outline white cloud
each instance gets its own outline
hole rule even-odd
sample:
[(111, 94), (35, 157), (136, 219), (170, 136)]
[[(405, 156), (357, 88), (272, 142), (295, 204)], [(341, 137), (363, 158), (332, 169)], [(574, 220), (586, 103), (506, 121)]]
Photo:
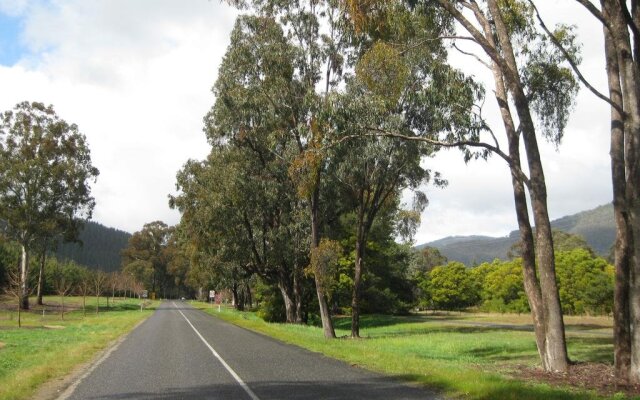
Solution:
[(26, 45), (38, 56), (24, 59), (12, 68), (0, 67), (0, 85), (3, 89), (0, 108), (7, 109), (24, 99), (53, 103), (60, 117), (77, 124), (88, 139), (94, 164), (102, 172), (93, 190), (97, 203), (93, 218), (102, 223), (130, 231), (139, 230), (144, 223), (159, 219), (175, 224), (180, 216), (168, 208), (167, 195), (174, 192), (175, 174), (188, 158), (204, 158), (209, 149), (202, 131), (202, 118), (214, 102), (210, 89), (216, 78), (217, 67), (227, 46), (229, 33), (234, 23), (234, 12), (220, 3), (203, 0), (190, 2), (189, 6), (175, 1), (105, 1), (91, 2), (79, 0), (37, 4), (24, 16)]
[[(495, 155), (489, 162), (472, 161), (466, 166), (462, 161), (462, 157), (451, 150), (429, 162), (433, 169), (441, 170), (450, 183), (446, 190), (429, 189), (430, 204), (423, 214), (421, 226), (416, 236), (417, 243), (435, 240), (445, 236), (477, 234), (496, 236), (504, 236), (517, 227), (509, 174), (506, 164)], [(541, 139), (539, 143), (547, 182), (549, 211), (552, 219), (592, 208), (612, 200), (609, 154), (608, 106), (582, 86), (563, 141), (558, 149)], [(557, 23), (576, 24), (578, 38), (583, 43), (582, 54), (584, 60), (580, 69), (593, 85), (606, 93), (606, 80), (604, 65), (602, 29), (591, 15), (574, 2), (538, 2), (538, 6), (548, 27)], [(484, 82), (491, 82), (490, 72), (465, 56), (453, 53), (452, 60), (456, 65)], [(503, 135), (495, 100), (489, 97), (494, 86), (488, 85), (484, 113), (499, 136)]]
[[(197, 0), (182, 2), (171, 0), (52, 0), (48, 1), (0, 0), (0, 12), (22, 18), (24, 30), (20, 40), (29, 52), (13, 67), (0, 67), (0, 110), (8, 109), (23, 99), (53, 103), (59, 115), (68, 121), (77, 123), (88, 138), (94, 163), (102, 172), (93, 190), (97, 203), (94, 219), (105, 224), (130, 231), (139, 230), (144, 223), (159, 219), (175, 224), (180, 216), (167, 207), (167, 194), (174, 193), (175, 173), (188, 158), (203, 158), (209, 151), (202, 129), (202, 118), (214, 101), (210, 89), (216, 78), (218, 65), (226, 49), (236, 12), (219, 1)], [(417, 236), (419, 242), (445, 236), (474, 234), (505, 235), (516, 226), (508, 169), (501, 159), (494, 157), (487, 162), (473, 161), (465, 165), (460, 154), (451, 149), (428, 161), (430, 167), (443, 173), (451, 184), (444, 190), (427, 188), (430, 204), (423, 216), (423, 223)], [(583, 88), (563, 143), (557, 152), (551, 145), (541, 145), (548, 183), (550, 212), (554, 218), (596, 206), (611, 200), (608, 160), (608, 107)], [(572, 1), (538, 3), (549, 25), (561, 21), (579, 24), (578, 34), (583, 44), (583, 72), (603, 91), (606, 87), (602, 49), (601, 28)], [(493, 101), (488, 99), (485, 112), (496, 115)], [(476, 75), (491, 79), (486, 71), (476, 70)]]

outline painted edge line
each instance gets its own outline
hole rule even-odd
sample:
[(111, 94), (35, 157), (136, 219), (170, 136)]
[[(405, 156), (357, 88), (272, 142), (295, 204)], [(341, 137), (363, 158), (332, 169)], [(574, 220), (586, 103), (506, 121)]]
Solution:
[(260, 400), (259, 398), (239, 376), (226, 362), (217, 352), (206, 340), (190, 321), (178, 307), (175, 302), (172, 302), (174, 306), (177, 310), (187, 322), (201, 340), (208, 348), (211, 352), (236, 381), (239, 384), (252, 400)]

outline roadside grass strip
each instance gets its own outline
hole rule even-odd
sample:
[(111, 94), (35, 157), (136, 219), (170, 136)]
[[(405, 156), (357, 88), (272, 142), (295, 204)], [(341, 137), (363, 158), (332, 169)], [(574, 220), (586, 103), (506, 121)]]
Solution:
[[(0, 351), (0, 400), (17, 400), (31, 398), (39, 387), (47, 381), (63, 377), (72, 371), (76, 366), (88, 362), (98, 353), (119, 337), (128, 332), (142, 320), (150, 316), (155, 304), (141, 312), (139, 308), (139, 301), (131, 299), (122, 300), (116, 299), (107, 310), (105, 297), (100, 300), (101, 305), (99, 314), (95, 314), (95, 298), (91, 299), (87, 298), (87, 315), (83, 316), (82, 308), (65, 312), (63, 321), (58, 314), (50, 313), (43, 316), (41, 312), (33, 311), (22, 313), (22, 328), (17, 328), (17, 317), (14, 312), (9, 313), (4, 310), (0, 320), (0, 342), (4, 344)], [(64, 301), (74, 308), (81, 307), (82, 298), (69, 298)], [(58, 300), (54, 297), (45, 298), (44, 305), (53, 304)]]
[[(409, 383), (422, 385), (441, 391), (446, 397), (485, 400), (508, 399), (520, 400), (553, 399), (585, 400), (608, 398), (593, 391), (566, 386), (556, 386), (513, 377), (513, 373), (524, 368), (535, 368), (539, 363), (533, 333), (516, 325), (509, 328), (468, 324), (488, 321), (486, 315), (477, 321), (470, 315), (442, 318), (427, 316), (411, 316), (405, 317), (366, 315), (361, 320), (361, 339), (349, 339), (350, 318), (335, 318), (336, 333), (341, 339), (325, 340), (319, 327), (299, 325), (266, 323), (251, 312), (238, 312), (230, 308), (213, 308), (205, 303), (191, 303), (212, 315), (240, 326), (272, 337), (346, 362), (353, 366), (392, 376)], [(570, 356), (574, 361), (611, 363), (613, 348), (611, 337), (599, 331), (609, 323), (605, 320), (583, 334), (582, 321), (576, 320), (568, 325), (568, 343)], [(616, 393), (614, 399), (627, 399), (623, 393)]]

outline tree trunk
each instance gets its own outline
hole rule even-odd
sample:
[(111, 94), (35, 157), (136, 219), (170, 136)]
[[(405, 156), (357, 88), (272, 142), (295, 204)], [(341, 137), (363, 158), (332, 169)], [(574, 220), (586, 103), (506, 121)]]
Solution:
[[(541, 290), (536, 271), (536, 263), (533, 233), (529, 217), (525, 188), (522, 180), (517, 169), (521, 169), (521, 164), (519, 150), (519, 138), (508, 109), (509, 118), (505, 119), (503, 114), (508, 138), (510, 155), (513, 164), (511, 168), (513, 194), (516, 213), (520, 234), (521, 254), (523, 270), (523, 280), (525, 291), (531, 311), (538, 352), (544, 369), (548, 370), (544, 356), (546, 345), (546, 326), (543, 311)], [(504, 102), (506, 106), (506, 93), (502, 90), (496, 90), (503, 95)]]
[[(327, 301), (322, 284), (319, 278), (315, 276), (315, 282), (316, 290), (319, 306), (320, 315), (322, 323), (323, 331), (325, 338), (336, 338), (335, 332), (331, 318)], [(320, 240), (318, 211), (319, 205), (319, 189), (317, 186), (310, 199), (311, 225), (311, 249), (312, 251), (319, 246)]]
[(29, 288), (28, 284), (29, 268), (29, 257), (28, 248), (23, 243), (21, 246), (21, 263), (20, 280), (21, 278), (20, 308), (25, 310), (29, 310)]
[(543, 362), (545, 369), (555, 372), (567, 372), (569, 362), (566, 346), (565, 331), (555, 273), (555, 259), (547, 203), (546, 184), (534, 126), (531, 116), (528, 101), (519, 77), (518, 68), (508, 32), (501, 15), (496, 0), (488, 0), (488, 5), (495, 24), (498, 41), (504, 55), (504, 59), (509, 70), (505, 75), (516, 109), (522, 130), (530, 175), (530, 186), (531, 202), (536, 229), (536, 242), (535, 253), (538, 264), (545, 332), (545, 342)]
[(278, 283), (278, 287), (281, 293), (285, 307), (286, 323), (294, 323), (296, 318), (295, 315), (295, 307), (294, 302), (292, 299), (291, 290), (286, 283), (284, 278), (281, 276)]
[[(629, 282), (629, 303), (631, 342), (631, 353), (629, 377), (631, 382), (635, 384), (640, 383), (640, 239), (640, 194), (640, 167), (637, 162), (640, 151), (640, 101), (638, 97), (640, 93), (640, 72), (634, 59), (628, 27), (621, 9), (618, 3), (603, 1), (603, 11), (610, 19), (611, 33), (617, 52), (617, 58), (625, 113), (624, 135), (625, 177), (625, 204), (627, 215), (628, 230), (626, 230), (630, 261)], [(638, 12), (637, 8), (634, 13)]]
[(251, 292), (251, 288), (249, 284), (247, 284), (247, 304), (248, 304), (250, 309), (254, 308), (253, 307), (253, 297)]
[(295, 323), (299, 324), (303, 323), (303, 319), (304, 319), (302, 306), (303, 301), (302, 299), (303, 293), (300, 280), (299, 274), (297, 268), (294, 272), (293, 283), (293, 295), (295, 310)]
[[(616, 226), (616, 238), (614, 250), (615, 277), (614, 300), (614, 362), (616, 378), (624, 382), (628, 382), (631, 363), (631, 341), (629, 300), (630, 266), (629, 241), (630, 236), (626, 198), (625, 147), (624, 116), (615, 107), (611, 107), (611, 139), (610, 152), (612, 177), (614, 214)], [(610, 99), (616, 104), (623, 108), (622, 90), (620, 81), (618, 57), (612, 35), (607, 28), (603, 27), (605, 42), (606, 64)], [(608, 15), (607, 10), (603, 8), (603, 12)]]
[(40, 258), (40, 264), (38, 280), (37, 291), (37, 305), (43, 305), (43, 298), (42, 300), (44, 287), (43, 288), (44, 282), (44, 272), (46, 260), (46, 251), (43, 251)]
[[(361, 291), (363, 267), (363, 261), (365, 249), (365, 243), (366, 239), (363, 230), (364, 230), (363, 223), (363, 216), (359, 215), (358, 228), (355, 252), (355, 258), (354, 279), (352, 295), (352, 301), (351, 305), (352, 311), (351, 334), (351, 338), (359, 338), (359, 322), (360, 312), (359, 303)], [(363, 214), (362, 210), (359, 214)]]
[[(500, 111), (508, 142), (509, 150), (509, 156), (511, 160), (510, 168), (515, 208), (519, 228), (523, 274), (523, 280), (525, 291), (531, 311), (537, 348), (544, 370), (548, 370), (551, 368), (547, 365), (546, 348), (546, 338), (547, 326), (545, 321), (541, 289), (536, 270), (536, 262), (533, 232), (530, 222), (520, 155), (520, 137), (513, 120), (505, 85), (505, 76), (495, 60), (492, 64), (492, 71), (496, 88), (495, 95)], [(483, 33), (492, 47), (497, 48), (490, 25), (488, 20), (482, 20)]]
[(238, 286), (236, 282), (234, 281), (231, 288), (232, 292), (232, 302), (234, 306), (234, 307), (237, 310), (241, 311), (239, 307), (238, 290)]

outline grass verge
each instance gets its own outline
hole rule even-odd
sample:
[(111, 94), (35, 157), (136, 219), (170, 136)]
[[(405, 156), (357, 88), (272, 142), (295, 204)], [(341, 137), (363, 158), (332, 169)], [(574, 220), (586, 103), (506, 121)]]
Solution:
[[(534, 368), (539, 362), (532, 331), (485, 324), (486, 315), (477, 321), (470, 316), (424, 316), (404, 317), (382, 316), (364, 316), (361, 321), (363, 340), (346, 339), (324, 340), (321, 329), (310, 326), (266, 323), (250, 312), (240, 312), (227, 308), (217, 309), (203, 303), (193, 303), (193, 305), (215, 316), (241, 326), (330, 357), (342, 360), (352, 365), (388, 375), (394, 376), (403, 381), (420, 384), (439, 390), (448, 397), (483, 400), (506, 399), (548, 399), (552, 400), (563, 399), (579, 400), (609, 398), (592, 391), (571, 387), (551, 385), (513, 378), (514, 373), (524, 368)], [(578, 362), (611, 363), (612, 339), (600, 333), (607, 321), (585, 324), (578, 320), (568, 326), (568, 345), (571, 359)], [(335, 320), (337, 336), (349, 335), (350, 319), (339, 318)], [(613, 398), (626, 399), (625, 394), (615, 393)]]
[(101, 298), (99, 315), (95, 313), (95, 298), (87, 298), (87, 314), (83, 317), (82, 298), (65, 298), (65, 306), (75, 310), (65, 313), (63, 321), (57, 312), (51, 310), (59, 310), (56, 297), (44, 299), (45, 307), (44, 317), (39, 307), (29, 312), (22, 312), (22, 328), (17, 329), (17, 316), (15, 312), (6, 310), (0, 312), (0, 341), (5, 345), (0, 348), (0, 400), (31, 398), (37, 389), (46, 381), (64, 376), (70, 372), (75, 366), (88, 361), (111, 342), (129, 331), (139, 322), (150, 315), (155, 304), (140, 312), (139, 301), (130, 299), (113, 301), (106, 309), (106, 298)]

